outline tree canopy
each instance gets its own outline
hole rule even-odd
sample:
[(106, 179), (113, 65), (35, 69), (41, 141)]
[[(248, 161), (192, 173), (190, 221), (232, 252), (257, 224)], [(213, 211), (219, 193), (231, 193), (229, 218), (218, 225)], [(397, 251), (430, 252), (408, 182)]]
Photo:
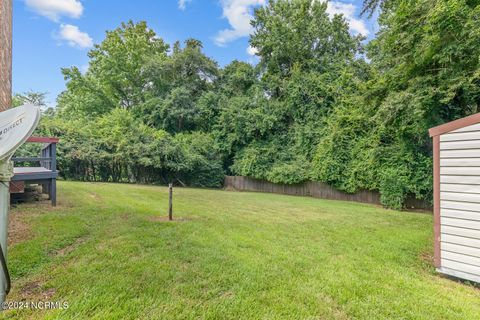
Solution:
[(364, 12), (368, 14), (379, 9), (379, 32), (368, 44), (362, 36), (352, 34), (344, 17), (340, 15), (329, 16), (326, 2), (305, 0), (272, 0), (255, 10), (250, 44), (257, 50), (257, 65), (236, 61), (222, 67), (204, 53), (202, 43), (194, 39), (174, 43), (171, 47), (143, 22), (128, 22), (107, 33), (105, 39), (91, 50), (89, 68), (84, 74), (76, 67), (63, 69), (68, 88), (59, 96), (57, 109), (43, 118), (41, 128), (46, 133), (63, 137), (59, 146), (60, 170), (65, 178), (88, 180), (164, 183), (172, 181), (184, 185), (221, 186), (224, 174), (243, 175), (279, 183), (297, 183), (310, 180), (323, 181), (350, 193), (361, 189), (380, 190), (383, 205), (400, 209), (408, 196), (429, 200), (432, 196), (431, 167), (431, 144), (427, 131), (430, 127), (477, 112), (480, 100), (480, 1), (461, 0), (365, 1)]

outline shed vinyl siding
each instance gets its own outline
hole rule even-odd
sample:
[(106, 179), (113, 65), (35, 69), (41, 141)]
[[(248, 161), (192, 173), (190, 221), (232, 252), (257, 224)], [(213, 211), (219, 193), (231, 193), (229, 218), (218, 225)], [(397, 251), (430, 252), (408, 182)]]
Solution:
[(441, 140), (440, 148), (441, 152), (443, 150), (451, 150), (472, 149), (479, 149), (480, 147), (480, 140), (462, 140), (458, 141), (452, 141), (442, 142)]
[(443, 192), (462, 192), (476, 194), (480, 194), (480, 185), (472, 184), (465, 184), (445, 183), (441, 183), (440, 186), (440, 191)]
[(480, 167), (480, 157), (478, 158), (455, 158), (441, 159), (441, 166), (444, 167)]
[(463, 211), (472, 211), (478, 213), (480, 213), (480, 204), (474, 203), (457, 202), (453, 201), (444, 201), (440, 200), (441, 207), (441, 211), (444, 209), (451, 209)]
[(445, 175), (441, 175), (440, 178), (440, 182), (443, 183), (464, 184), (476, 184), (480, 185), (480, 176), (465, 176)]
[(451, 252), (444, 252), (443, 258), (447, 260), (454, 261), (462, 261), (473, 266), (475, 266), (480, 267), (480, 258), (478, 257), (469, 256)]
[(464, 132), (456, 133), (456, 132), (444, 134), (440, 136), (440, 141), (442, 142), (459, 141), (474, 140), (478, 140), (478, 131), (473, 131), (469, 132)]
[(447, 275), (454, 276), (454, 277), (468, 280), (480, 283), (480, 276), (478, 276), (471, 274), (463, 272), (456, 270), (450, 269), (445, 267), (441, 267), (438, 271), (442, 273)]
[[(445, 234), (460, 236), (473, 238), (476, 239), (480, 239), (480, 231), (478, 230), (471, 229), (462, 227), (443, 225), (442, 228), (442, 233)], [(452, 220), (456, 220), (458, 219), (454, 219)]]
[(443, 200), (461, 202), (475, 203), (480, 203), (480, 197), (478, 194), (462, 192), (441, 192), (441, 199)]
[(474, 221), (462, 219), (447, 217), (441, 217), (441, 223), (445, 230), (442, 230), (446, 232), (447, 227), (454, 227), (460, 229), (465, 228), (464, 232), (471, 231), (469, 234), (476, 234), (476, 236), (472, 236), (472, 237), (480, 239), (480, 221)]
[(441, 159), (455, 158), (459, 159), (464, 158), (480, 158), (480, 149), (471, 149), (467, 150), (442, 150), (440, 151), (440, 155)]
[(441, 217), (447, 217), (461, 219), (477, 221), (480, 221), (480, 212), (464, 211), (460, 210), (442, 209), (441, 212)]
[(445, 259), (442, 258), (442, 266), (450, 269), (457, 270), (461, 272), (464, 272), (472, 275), (477, 276), (480, 274), (480, 267), (456, 261)]
[(445, 252), (446, 251), (461, 254), (468, 256), (479, 257), (480, 259), (480, 249), (469, 247), (465, 247), (465, 246), (447, 243), (443, 243), (442, 246), (444, 254)]
[(468, 126), (440, 135), (440, 251), (441, 262), (439, 270), (444, 273), (473, 281), (480, 281), (480, 123)]

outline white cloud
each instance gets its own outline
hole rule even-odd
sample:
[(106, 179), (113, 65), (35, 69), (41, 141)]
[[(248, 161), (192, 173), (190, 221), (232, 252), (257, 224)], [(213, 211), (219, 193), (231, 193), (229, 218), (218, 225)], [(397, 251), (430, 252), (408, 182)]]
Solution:
[(223, 10), (223, 17), (227, 19), (231, 27), (230, 29), (226, 29), (219, 31), (214, 40), (217, 45), (222, 46), (229, 42), (230, 42), (239, 38), (247, 36), (253, 32), (253, 29), (249, 22), (253, 19), (252, 12), (253, 7), (266, 4), (266, 0), (222, 0), (221, 3)]
[(246, 51), (248, 55), (253, 56), (254, 56), (258, 53), (258, 49), (254, 48), (256, 47), (248, 46)]
[(85, 64), (81, 66), (80, 65), (80, 69), (79, 67), (81, 73), (84, 74), (86, 74), (88, 71), (90, 66), (88, 65), (90, 64)]
[(178, 6), (180, 10), (184, 10), (186, 9), (186, 5), (191, 2), (193, 1), (191, 0), (179, 0), (178, 2)]
[(89, 48), (93, 46), (93, 41), (91, 37), (87, 33), (80, 31), (78, 27), (73, 25), (67, 24), (60, 24), (60, 30), (58, 36), (59, 39), (67, 42), (70, 46), (74, 47), (83, 48)]
[[(221, 5), (223, 9), (223, 17), (227, 19), (231, 27), (231, 28), (219, 31), (214, 40), (217, 45), (223, 46), (230, 42), (242, 37), (246, 37), (252, 33), (253, 29), (249, 22), (253, 19), (252, 9), (257, 6), (266, 4), (267, 0), (221, 0)], [(354, 4), (341, 2), (342, 1), (328, 1), (327, 8), (327, 13), (331, 16), (338, 14), (343, 14), (350, 27), (350, 30), (354, 33), (361, 34), (366, 36), (370, 33), (364, 21), (358, 18), (356, 14), (357, 8)], [(179, 0), (179, 7), (184, 8), (186, 2), (190, 2), (192, 0)], [(250, 47), (246, 51), (251, 55), (255, 55)], [(327, 0), (319, 0), (323, 1)]]
[(73, 18), (78, 18), (82, 15), (83, 11), (83, 7), (82, 3), (78, 0), (25, 0), (26, 5), (32, 10), (37, 13), (50, 19), (57, 22), (61, 16), (67, 16)]
[(357, 8), (355, 5), (347, 3), (343, 3), (339, 1), (329, 1), (327, 5), (327, 13), (331, 16), (338, 14), (343, 14), (345, 18), (349, 25), (352, 32), (361, 34), (367, 36), (369, 33), (364, 21), (356, 17), (355, 13)]

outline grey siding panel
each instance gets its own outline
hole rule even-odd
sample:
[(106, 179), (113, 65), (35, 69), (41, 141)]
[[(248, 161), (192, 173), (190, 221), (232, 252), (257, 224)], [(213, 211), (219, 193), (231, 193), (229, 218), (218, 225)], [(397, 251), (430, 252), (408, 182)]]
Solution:
[(444, 209), (451, 209), (465, 211), (471, 211), (480, 212), (480, 204), (476, 203), (459, 202), (455, 201), (451, 201), (441, 200), (440, 203), (441, 210)]
[(480, 158), (449, 158), (445, 159), (440, 159), (440, 166), (443, 167), (480, 167)]
[(480, 249), (476, 248), (459, 245), (450, 243), (445, 243), (441, 242), (441, 248), (442, 252), (445, 251), (453, 252), (461, 254), (470, 256), (479, 257), (480, 259)]
[(479, 198), (480, 196), (480, 185), (478, 185), (472, 184), (474, 185), (467, 184), (463, 184), (445, 183), (441, 183), (440, 187), (440, 191), (443, 192), (455, 192), (466, 193), (479, 194)]
[(446, 234), (460, 236), (472, 238), (476, 239), (480, 239), (480, 230), (477, 230), (473, 229), (454, 226), (446, 225), (442, 225), (441, 232), (442, 234)]
[(446, 209), (442, 209), (441, 212), (441, 217), (446, 217), (469, 220), (480, 221), (480, 212), (466, 211), (458, 210)]
[(441, 224), (445, 226), (457, 227), (460, 228), (472, 229), (480, 234), (480, 221), (467, 220), (463, 219), (454, 218), (446, 217), (441, 217)]
[(443, 175), (450, 175), (465, 176), (469, 176), (473, 175), (476, 176), (480, 176), (480, 167), (440, 167), (440, 174)]
[(457, 253), (446, 251), (442, 251), (441, 255), (443, 259), (447, 259), (453, 261), (464, 263), (480, 267), (480, 257), (476, 257)]
[(440, 182), (443, 183), (467, 184), (475, 184), (480, 185), (480, 176), (472, 176), (474, 175), (469, 176), (465, 176), (445, 175), (441, 175), (440, 178)]
[(478, 266), (468, 264), (450, 260), (442, 258), (441, 261), (442, 267), (444, 267), (455, 270), (468, 273), (476, 276), (480, 276), (480, 267)]
[(480, 249), (480, 239), (475, 239), (471, 238), (452, 235), (450, 235), (442, 233), (441, 236), (441, 241), (443, 242), (466, 246), (478, 249)]
[(442, 267), (438, 269), (438, 272), (451, 276), (464, 279), (467, 280), (480, 283), (480, 276), (474, 275), (469, 273), (456, 270), (448, 268), (442, 266)]
[(440, 135), (440, 255), (441, 259), (439, 271), (451, 275), (474, 281), (480, 281), (480, 123)]
[(480, 157), (480, 149), (469, 149), (467, 150), (441, 150), (440, 153), (440, 158), (442, 159), (455, 158), (475, 158)]
[(479, 194), (469, 193), (449, 192), (441, 192), (440, 196), (442, 200), (453, 201), (465, 202), (480, 203), (480, 196)]
[(452, 150), (473, 149), (480, 149), (480, 140), (467, 140), (465, 141), (455, 141), (441, 142), (440, 145), (440, 150)]
[(471, 131), (469, 132), (463, 132), (447, 133), (440, 136), (440, 142), (456, 141), (479, 140), (479, 132), (477, 131)]

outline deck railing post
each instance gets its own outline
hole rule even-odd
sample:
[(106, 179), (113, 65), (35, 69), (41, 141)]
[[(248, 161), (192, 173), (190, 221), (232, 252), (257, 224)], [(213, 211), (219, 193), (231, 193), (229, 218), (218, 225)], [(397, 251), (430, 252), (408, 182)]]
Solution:
[(50, 171), (51, 169), (53, 173), (54, 171), (55, 173), (57, 165), (56, 162), (56, 143), (51, 143), (49, 147), (50, 147), (51, 166)]

